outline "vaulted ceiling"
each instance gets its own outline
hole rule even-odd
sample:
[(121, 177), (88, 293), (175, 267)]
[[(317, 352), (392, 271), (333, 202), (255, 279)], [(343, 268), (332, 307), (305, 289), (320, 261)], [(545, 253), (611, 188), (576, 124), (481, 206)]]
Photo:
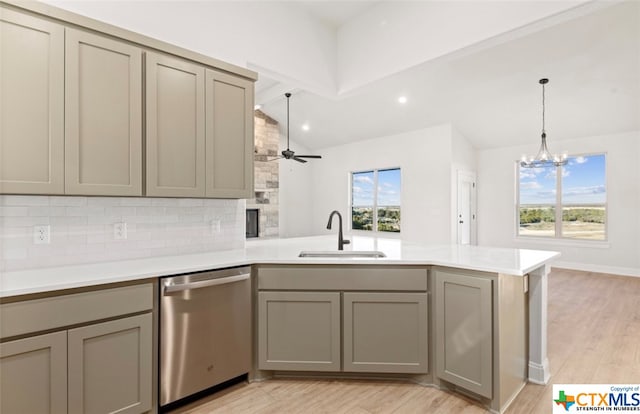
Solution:
[[(285, 121), (285, 92), (291, 92), (291, 138), (313, 150), (350, 142), (414, 130), (450, 122), (478, 149), (527, 144), (537, 150), (541, 124), (541, 90), (538, 80), (547, 76), (547, 131), (550, 146), (560, 140), (640, 129), (640, 2), (633, 0), (502, 0), (343, 1), (103, 0), (42, 0), (59, 7), (151, 36), (204, 54), (258, 71), (261, 77), (256, 86), (256, 101), (264, 112), (279, 121)], [(398, 97), (406, 96), (406, 103), (399, 104)]]
[[(258, 83), (258, 101), (263, 96), (262, 111), (279, 120), (285, 120), (285, 99), (273, 92), (294, 89), (291, 105), (291, 137), (313, 150), (378, 136), (391, 135), (449, 122), (462, 132), (477, 149), (529, 144), (537, 150), (541, 126), (541, 88), (537, 81), (545, 76), (551, 80), (546, 89), (546, 123), (550, 145), (557, 141), (640, 129), (640, 2), (617, 2), (571, 14), (566, 17), (554, 16), (554, 21), (539, 28), (516, 30), (398, 72), (370, 83), (347, 94), (329, 97), (298, 88), (291, 82), (279, 82), (265, 75)], [(398, 101), (399, 96), (405, 96), (407, 102), (401, 105)], [(308, 132), (301, 129), (303, 124), (308, 125)]]

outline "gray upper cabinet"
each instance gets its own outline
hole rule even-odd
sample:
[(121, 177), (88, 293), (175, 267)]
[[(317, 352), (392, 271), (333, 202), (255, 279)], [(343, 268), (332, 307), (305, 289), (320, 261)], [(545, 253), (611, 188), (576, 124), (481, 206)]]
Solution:
[(0, 400), (0, 413), (30, 413), (67, 414), (67, 332), (57, 332), (8, 342), (0, 343), (0, 389), (2, 393)]
[(180, 197), (205, 197), (205, 70), (203, 66), (152, 52), (146, 52), (146, 195), (151, 196)]
[(142, 52), (139, 48), (123, 42), (73, 29), (66, 28), (65, 69), (65, 194), (137, 196), (142, 195)]
[(343, 350), (343, 371), (360, 372), (421, 373), (428, 373), (428, 338), (427, 293), (398, 293), (344, 292), (343, 297)]
[(64, 28), (60, 25), (0, 7), (0, 193), (35, 194), (63, 194), (64, 188)]
[[(152, 39), (94, 22), (67, 12), (60, 14), (53, 8), (25, 2), (19, 6), (0, 6), (0, 194), (58, 194), (81, 195), (237, 198), (253, 198), (253, 161), (254, 139), (253, 110), (255, 73)], [(143, 77), (143, 49), (148, 51)], [(34, 7), (33, 14), (17, 11)]]
[(254, 86), (252, 81), (212, 70), (207, 68), (206, 73), (206, 196), (220, 198), (253, 198), (253, 156), (254, 140), (253, 117)]
[(436, 356), (436, 373), (439, 378), (459, 386), (467, 390), (488, 398), (493, 397), (493, 357), (492, 291), (492, 279), (455, 273), (451, 271), (435, 270)]

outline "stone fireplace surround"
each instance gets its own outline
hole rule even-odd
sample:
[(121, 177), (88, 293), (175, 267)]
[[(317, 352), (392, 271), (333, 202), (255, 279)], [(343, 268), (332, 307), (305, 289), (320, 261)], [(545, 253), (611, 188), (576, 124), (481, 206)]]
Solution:
[(279, 155), (279, 135), (278, 122), (257, 109), (254, 113), (255, 147), (255, 158), (254, 162), (255, 180), (254, 186), (255, 198), (246, 200), (246, 209), (259, 209), (259, 238), (274, 238), (279, 236), (279, 172), (278, 161), (267, 161)]

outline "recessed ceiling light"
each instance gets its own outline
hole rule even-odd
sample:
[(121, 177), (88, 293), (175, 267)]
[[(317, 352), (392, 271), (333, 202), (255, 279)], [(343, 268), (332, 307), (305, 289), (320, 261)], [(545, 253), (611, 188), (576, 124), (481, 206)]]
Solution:
[(302, 125), (302, 130), (307, 131), (309, 131), (310, 127), (309, 124), (306, 123)]
[(398, 102), (402, 104), (408, 103), (407, 102), (407, 97), (405, 96), (402, 96), (398, 97)]
[(254, 110), (260, 110), (262, 107), (262, 105), (260, 104), (255, 104), (254, 106)]

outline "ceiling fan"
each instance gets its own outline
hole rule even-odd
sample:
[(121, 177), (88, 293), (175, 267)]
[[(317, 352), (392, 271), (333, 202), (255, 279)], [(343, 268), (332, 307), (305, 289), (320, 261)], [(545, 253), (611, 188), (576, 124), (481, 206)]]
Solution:
[(304, 158), (314, 159), (318, 159), (323, 158), (319, 155), (295, 155), (294, 151), (290, 150), (289, 145), (289, 100), (292, 94), (287, 92), (285, 96), (287, 99), (287, 149), (281, 152), (282, 155), (272, 160), (284, 158), (285, 159), (292, 159), (299, 162), (304, 163), (308, 162)]

